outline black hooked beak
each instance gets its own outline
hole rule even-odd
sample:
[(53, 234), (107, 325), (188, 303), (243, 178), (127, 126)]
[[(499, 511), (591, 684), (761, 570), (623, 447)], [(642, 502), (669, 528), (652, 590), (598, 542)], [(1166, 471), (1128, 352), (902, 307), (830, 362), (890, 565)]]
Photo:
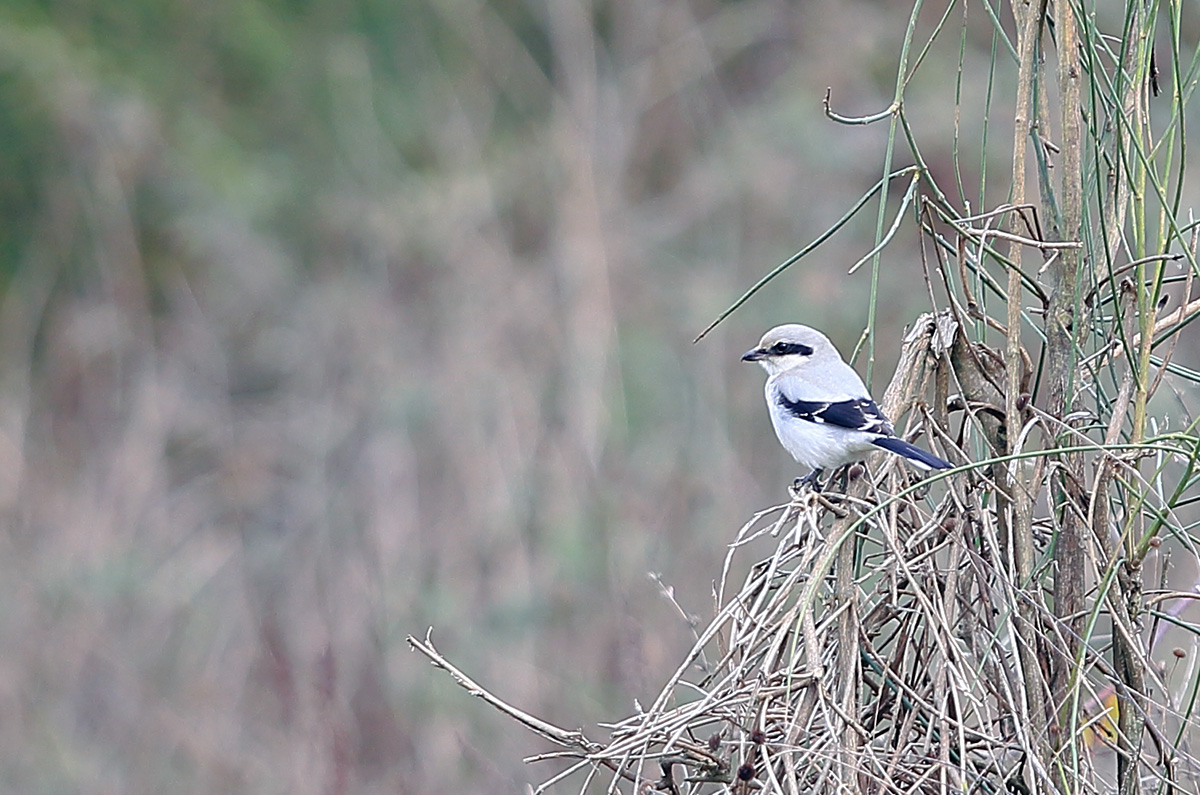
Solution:
[(757, 348), (749, 351), (742, 355), (741, 360), (747, 362), (753, 362), (761, 360), (768, 356), (768, 352), (761, 348)]

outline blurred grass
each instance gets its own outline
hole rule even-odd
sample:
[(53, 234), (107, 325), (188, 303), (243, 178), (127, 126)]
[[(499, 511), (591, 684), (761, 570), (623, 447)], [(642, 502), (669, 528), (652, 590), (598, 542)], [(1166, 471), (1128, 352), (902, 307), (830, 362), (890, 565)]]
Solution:
[[(426, 3), (422, 2), (113, 2), (10, 2), (0, 13), (0, 482), (6, 548), (0, 566), (0, 708), (2, 788), (23, 792), (498, 792), (539, 777), (518, 762), (541, 747), (445, 685), (403, 646), (403, 635), (436, 623), (440, 648), (506, 697), (551, 720), (608, 719), (657, 689), (691, 636), (645, 574), (659, 570), (689, 610), (707, 611), (715, 565), (734, 529), (794, 476), (761, 411), (760, 378), (736, 359), (772, 323), (795, 320), (823, 327), (848, 350), (866, 322), (867, 273), (847, 279), (844, 269), (872, 247), (874, 224), (856, 222), (696, 348), (690, 338), (745, 287), (828, 226), (878, 178), (883, 131), (834, 127), (819, 112), (826, 85), (839, 112), (868, 113), (887, 107), (906, 8), (863, 2)], [(885, 252), (877, 326), (884, 343), (926, 306), (914, 230), (906, 228)], [(954, 86), (927, 67), (905, 94), (941, 183), (951, 184)], [(978, 145), (981, 121), (963, 116), (960, 148)], [(899, 346), (880, 344), (876, 369), (890, 373)], [(992, 42), (966, 41), (966, 58), (987, 60)], [(966, 84), (964, 104), (982, 102), (985, 85)], [(950, 75), (958, 52), (934, 50)]]

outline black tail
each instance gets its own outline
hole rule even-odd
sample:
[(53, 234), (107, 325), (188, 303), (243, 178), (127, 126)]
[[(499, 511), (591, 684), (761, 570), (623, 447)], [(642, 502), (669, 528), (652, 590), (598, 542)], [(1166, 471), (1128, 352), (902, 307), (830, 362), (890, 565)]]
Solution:
[(873, 444), (910, 460), (918, 466), (924, 469), (945, 469), (952, 468), (952, 464), (938, 457), (895, 436), (883, 436), (874, 440)]

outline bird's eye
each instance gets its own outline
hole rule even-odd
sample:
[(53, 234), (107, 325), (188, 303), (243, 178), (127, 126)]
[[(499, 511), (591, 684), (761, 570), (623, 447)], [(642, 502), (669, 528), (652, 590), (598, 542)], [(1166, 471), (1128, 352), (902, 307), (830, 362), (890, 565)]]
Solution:
[(769, 350), (774, 355), (790, 355), (797, 354), (805, 356), (813, 354), (813, 349), (809, 346), (799, 343), (782, 341), (774, 344)]

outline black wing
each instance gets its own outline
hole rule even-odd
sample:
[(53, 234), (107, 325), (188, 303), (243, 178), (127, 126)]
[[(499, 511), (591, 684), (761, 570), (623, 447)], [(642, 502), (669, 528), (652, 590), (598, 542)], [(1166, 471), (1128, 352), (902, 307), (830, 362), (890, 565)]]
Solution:
[(781, 407), (795, 418), (816, 423), (827, 424), (853, 430), (890, 435), (894, 433), (893, 426), (882, 413), (874, 401), (869, 398), (836, 402), (794, 401), (777, 392), (777, 399)]

